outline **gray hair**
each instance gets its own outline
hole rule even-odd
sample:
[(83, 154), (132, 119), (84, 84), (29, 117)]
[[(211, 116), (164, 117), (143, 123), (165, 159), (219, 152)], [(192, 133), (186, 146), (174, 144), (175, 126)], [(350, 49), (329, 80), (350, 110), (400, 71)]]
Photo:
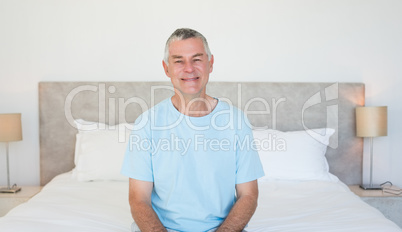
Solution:
[(202, 40), (204, 47), (206, 53), (208, 57), (209, 62), (210, 60), (212, 55), (207, 42), (206, 38), (200, 33), (192, 29), (188, 28), (180, 28), (173, 32), (171, 36), (168, 39), (165, 46), (164, 61), (168, 66), (169, 51), (169, 47), (172, 42), (180, 40), (185, 40), (191, 38), (199, 38)]

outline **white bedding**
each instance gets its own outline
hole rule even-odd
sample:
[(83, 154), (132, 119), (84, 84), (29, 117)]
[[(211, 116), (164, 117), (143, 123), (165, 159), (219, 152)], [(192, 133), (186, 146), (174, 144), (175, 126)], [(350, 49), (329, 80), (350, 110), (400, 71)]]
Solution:
[(398, 226), (386, 218), (376, 209), (368, 205), (351, 192), (348, 187), (341, 182), (307, 181), (303, 182), (297, 181), (269, 181), (259, 183), (259, 202), (257, 211), (254, 215), (249, 224), (247, 231), (275, 231), (298, 232), (331, 232), (335, 231), (350, 232), (362, 231), (367, 232), (383, 232), (402, 231)]
[(73, 179), (71, 173), (66, 173), (58, 176), (42, 189), (40, 193), (35, 196), (29, 201), (11, 210), (7, 215), (0, 219), (0, 231), (8, 231), (12, 232), (16, 231), (43, 232), (111, 232), (129, 232), (132, 221), (128, 201), (128, 182), (118, 181), (82, 182)]
[[(259, 183), (260, 192), (258, 209), (246, 229), (248, 231), (366, 231), (402, 231), (392, 222), (388, 220), (377, 210), (369, 206), (352, 193), (344, 184), (340, 183), (317, 181), (265, 181)], [(0, 231), (65, 232), (117, 231), (129, 232), (132, 221), (128, 203), (128, 183), (124, 181), (114, 181), (80, 182), (73, 179), (70, 172), (55, 178), (37, 195), (27, 202), (13, 209), (4, 217), (0, 219)]]

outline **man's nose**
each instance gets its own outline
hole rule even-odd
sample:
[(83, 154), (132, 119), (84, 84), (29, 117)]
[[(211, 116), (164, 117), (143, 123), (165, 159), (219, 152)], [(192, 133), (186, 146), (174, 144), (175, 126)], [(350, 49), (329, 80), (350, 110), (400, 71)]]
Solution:
[(194, 67), (192, 63), (193, 62), (186, 62), (185, 64), (184, 71), (190, 73), (192, 73), (194, 71)]

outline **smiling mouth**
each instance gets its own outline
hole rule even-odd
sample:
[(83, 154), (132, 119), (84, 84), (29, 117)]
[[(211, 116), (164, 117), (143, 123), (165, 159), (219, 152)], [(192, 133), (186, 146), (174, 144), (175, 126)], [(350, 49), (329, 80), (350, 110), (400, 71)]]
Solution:
[(194, 81), (199, 79), (199, 77), (195, 77), (193, 78), (183, 78), (180, 80), (187, 81)]

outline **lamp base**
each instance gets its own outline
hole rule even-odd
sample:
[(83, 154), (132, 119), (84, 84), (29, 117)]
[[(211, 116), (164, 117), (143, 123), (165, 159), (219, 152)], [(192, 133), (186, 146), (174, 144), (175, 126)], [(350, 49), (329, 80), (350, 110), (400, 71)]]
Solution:
[(382, 190), (383, 188), (379, 185), (373, 185), (367, 184), (369, 185), (360, 185), (360, 189), (361, 188), (365, 190)]
[(0, 188), (0, 193), (15, 193), (21, 190), (21, 187), (13, 186), (9, 188), (8, 187), (2, 188)]

